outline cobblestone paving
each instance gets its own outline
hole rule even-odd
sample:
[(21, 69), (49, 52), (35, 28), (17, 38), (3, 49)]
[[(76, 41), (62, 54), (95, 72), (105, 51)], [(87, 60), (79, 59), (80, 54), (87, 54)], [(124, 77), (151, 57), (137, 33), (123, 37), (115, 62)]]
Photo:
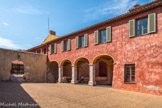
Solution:
[(36, 107), (49, 108), (162, 108), (162, 96), (153, 95), (141, 93), (126, 91), (122, 90), (118, 90), (106, 87), (93, 87), (85, 85), (74, 85), (70, 84), (44, 83), (24, 83), (20, 84), (16, 83), (0, 83), (0, 102), (12, 102), (12, 103), (16, 102), (16, 104), (19, 102), (26, 103), (24, 102), (36, 104), (40, 105)]

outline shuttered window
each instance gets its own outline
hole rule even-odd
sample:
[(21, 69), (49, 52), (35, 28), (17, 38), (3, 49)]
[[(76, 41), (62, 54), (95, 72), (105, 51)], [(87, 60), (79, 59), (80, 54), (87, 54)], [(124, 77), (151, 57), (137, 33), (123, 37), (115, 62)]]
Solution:
[(41, 47), (40, 51), (41, 55), (43, 53), (42, 49)]
[(67, 42), (67, 49), (68, 51), (71, 50), (71, 39), (68, 39)]
[(49, 45), (49, 54), (52, 54), (52, 47), (53, 46)]
[(111, 26), (107, 27), (106, 28), (106, 42), (111, 42), (112, 38), (111, 30)]
[(79, 38), (78, 35), (75, 39), (76, 47), (77, 50), (79, 47)]
[(53, 51), (54, 49), (54, 54), (58, 53), (57, 52), (57, 44), (55, 42), (54, 47), (54, 48)]
[(125, 82), (132, 83), (136, 82), (135, 81), (135, 64), (125, 64), (125, 70), (124, 68), (125, 74)]
[(63, 53), (64, 49), (64, 41), (61, 41), (61, 50)]
[(134, 37), (135, 35), (135, 19), (131, 20), (129, 22), (129, 37)]
[(98, 30), (97, 29), (94, 33), (94, 44), (96, 45), (100, 42), (98, 41), (99, 39), (98, 34)]
[(84, 34), (84, 47), (87, 47), (88, 45), (88, 34)]
[(134, 37), (136, 34), (138, 36), (143, 35), (148, 33), (152, 33), (156, 32), (156, 13), (152, 13), (147, 16), (143, 18), (135, 20), (136, 19), (130, 20), (129, 21), (129, 37)]
[(149, 14), (148, 17), (148, 21), (149, 27), (148, 25), (149, 29), (149, 33), (157, 32), (156, 31), (156, 13), (151, 13), (153, 14)]

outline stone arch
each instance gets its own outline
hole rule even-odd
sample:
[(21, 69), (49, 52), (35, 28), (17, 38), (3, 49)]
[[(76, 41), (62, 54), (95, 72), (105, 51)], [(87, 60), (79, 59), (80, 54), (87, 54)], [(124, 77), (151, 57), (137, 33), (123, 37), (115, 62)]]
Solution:
[(63, 77), (62, 79), (63, 81), (62, 82), (66, 83), (70, 83), (72, 79), (72, 69), (71, 65), (72, 65), (71, 61), (67, 59), (65, 59), (61, 62), (60, 66), (61, 66), (63, 70), (63, 75), (62, 73)]
[(56, 83), (58, 80), (58, 62), (56, 61), (50, 61), (48, 64), (47, 77), (47, 82), (50, 83)]
[[(87, 58), (83, 57), (80, 57), (75, 60), (74, 64), (77, 68), (77, 79), (79, 82), (80, 83), (87, 83), (88, 85), (89, 77), (89, 60)], [(83, 76), (84, 77), (84, 81), (81, 81), (81, 77)]]
[(92, 62), (95, 66), (95, 76), (96, 84), (99, 85), (112, 85), (113, 75), (113, 70), (114, 58), (112, 56), (105, 54), (101, 54), (103, 55), (99, 55), (94, 58)]
[(84, 57), (80, 57), (78, 58), (74, 61), (73, 65), (77, 65), (78, 61), (82, 60), (80, 59), (85, 59), (89, 62), (87, 63), (90, 63), (88, 58)]

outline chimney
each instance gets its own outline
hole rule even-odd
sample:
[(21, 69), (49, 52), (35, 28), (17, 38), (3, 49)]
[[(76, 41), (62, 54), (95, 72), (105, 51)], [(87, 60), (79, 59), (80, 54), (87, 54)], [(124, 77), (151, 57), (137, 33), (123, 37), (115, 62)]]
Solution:
[(51, 30), (49, 31), (49, 35), (56, 35), (56, 32)]
[(141, 5), (137, 4), (133, 6), (134, 9), (140, 6)]

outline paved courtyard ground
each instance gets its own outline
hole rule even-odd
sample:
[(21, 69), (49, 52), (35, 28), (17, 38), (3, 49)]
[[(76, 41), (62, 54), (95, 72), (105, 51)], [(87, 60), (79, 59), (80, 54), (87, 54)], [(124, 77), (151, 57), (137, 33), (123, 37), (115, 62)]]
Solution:
[[(121, 90), (118, 90), (106, 87), (93, 87), (85, 85), (60, 84), (56, 83), (21, 83), (23, 84), (15, 83), (0, 83), (0, 107), (7, 104), (11, 104), (16, 105), (21, 107), (26, 105), (31, 107), (32, 106), (46, 108), (162, 108), (162, 96), (153, 95), (140, 93)], [(24, 104), (28, 103), (30, 104)]]

